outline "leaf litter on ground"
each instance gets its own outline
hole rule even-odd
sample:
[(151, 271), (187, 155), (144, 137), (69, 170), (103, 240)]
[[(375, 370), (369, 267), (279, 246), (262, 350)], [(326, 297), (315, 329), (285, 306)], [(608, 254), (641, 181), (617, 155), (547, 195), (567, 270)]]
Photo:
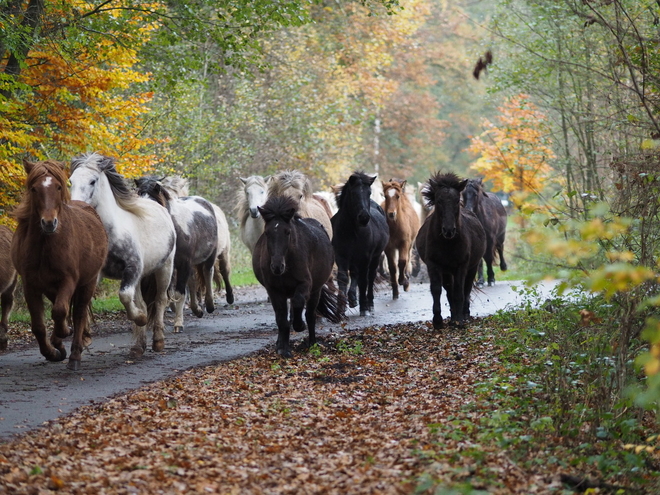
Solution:
[[(325, 337), (321, 345), (307, 352), (299, 342), (292, 360), (281, 359), (270, 349), (230, 362), (184, 372), (178, 376), (90, 406), (0, 446), (0, 493), (96, 493), (119, 494), (144, 493), (341, 494), (352, 493), (556, 493), (562, 489), (558, 467), (542, 461), (553, 445), (529, 445), (529, 455), (542, 462), (528, 463), (496, 442), (478, 436), (479, 425), (495, 412), (474, 390), (498, 365), (498, 353), (485, 330), (476, 325), (466, 330), (435, 331), (423, 322), (345, 330)], [(461, 487), (461, 492), (443, 491), (444, 487)]]

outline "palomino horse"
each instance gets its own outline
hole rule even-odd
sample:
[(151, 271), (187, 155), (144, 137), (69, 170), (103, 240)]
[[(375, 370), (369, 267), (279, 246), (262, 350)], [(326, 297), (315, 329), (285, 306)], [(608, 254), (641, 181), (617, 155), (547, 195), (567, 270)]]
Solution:
[(479, 220), (472, 212), (462, 207), (461, 193), (467, 184), (467, 180), (461, 180), (453, 173), (442, 174), (438, 173), (429, 179), (429, 183), (423, 192), (426, 202), (434, 207), (433, 213), (428, 216), (418, 233), (416, 243), (421, 259), (426, 263), (430, 279), (430, 286), (433, 299), (433, 325), (436, 330), (444, 327), (441, 311), (440, 299), (443, 286), (447, 292), (451, 315), (450, 323), (463, 326), (466, 318), (470, 317), (470, 296), (479, 262), (486, 249), (486, 236)]
[(265, 177), (254, 175), (246, 178), (239, 178), (244, 186), (237, 192), (237, 203), (235, 209), (239, 222), (241, 239), (252, 254), (256, 244), (264, 229), (264, 222), (257, 207), (264, 206), (268, 196), (268, 186), (271, 180), (271, 176)]
[(10, 249), (13, 233), (8, 227), (0, 224), (0, 296), (2, 316), (0, 322), (0, 351), (7, 350), (7, 336), (9, 320), (14, 301), (14, 293), (17, 283), (17, 273), (11, 260)]
[(299, 203), (299, 215), (303, 218), (313, 218), (320, 222), (326, 230), (331, 240), (333, 236), (329, 206), (325, 205), (322, 201), (314, 197), (311, 182), (304, 174), (296, 170), (288, 170), (279, 172), (273, 176), (268, 189), (268, 196), (286, 196), (290, 197)]
[[(108, 252), (108, 238), (100, 219), (92, 207), (80, 201), (71, 201), (64, 164), (50, 160), (43, 162), (23, 162), (27, 173), (26, 192), (21, 202), (14, 212), (18, 225), (11, 244), (11, 254), (14, 265), (22, 278), (25, 300), (30, 314), (32, 331), (38, 342), (41, 354), (49, 361), (60, 361), (65, 359), (67, 354), (62, 341), (70, 332), (67, 323), (68, 313), (72, 310), (73, 334), (70, 357), (67, 367), (72, 370), (79, 370), (84, 337), (90, 338), (88, 309)], [(44, 294), (52, 303), (52, 315), (54, 327), (49, 341), (46, 337), (46, 327), (44, 319)]]
[[(480, 221), (486, 234), (487, 245), (483, 260), (487, 263), (488, 286), (493, 286), (495, 279), (493, 264), (496, 255), (499, 255), (501, 271), (507, 271), (507, 266), (503, 252), (506, 231), (507, 217), (506, 210), (495, 194), (487, 193), (483, 188), (482, 179), (470, 179), (462, 193), (464, 201), (465, 208), (476, 214)], [(483, 262), (481, 262), (477, 273), (478, 277), (477, 284), (484, 286)]]
[[(288, 196), (275, 196), (269, 198), (265, 205), (259, 208), (265, 223), (265, 230), (256, 245), (253, 256), (253, 270), (260, 283), (266, 288), (275, 313), (278, 328), (277, 353), (284, 357), (292, 357), (289, 340), (291, 325), (297, 333), (305, 330), (302, 312), (306, 309), (305, 318), (309, 335), (309, 347), (316, 343), (315, 330), (316, 312), (334, 322), (341, 321), (341, 314), (336, 294), (332, 292), (326, 284), (331, 276), (334, 259), (332, 246), (326, 231), (318, 221), (308, 218), (301, 218), (298, 214), (298, 203)], [(290, 322), (286, 302), (291, 299), (291, 320)]]
[[(119, 297), (127, 312), (128, 319), (135, 323), (134, 333), (135, 341), (130, 353), (131, 358), (141, 357), (146, 349), (146, 325), (153, 329), (152, 350), (160, 351), (164, 350), (164, 313), (168, 300), (167, 292), (172, 276), (176, 237), (173, 222), (167, 210), (155, 202), (145, 198), (141, 198), (127, 187), (124, 177), (117, 172), (114, 159), (95, 153), (81, 155), (72, 160), (71, 189), (72, 197), (86, 202), (96, 209), (109, 236), (109, 254), (102, 272), (103, 277), (121, 280), (119, 292)], [(145, 303), (145, 295), (150, 300)]]
[(340, 292), (346, 296), (350, 276), (351, 288), (348, 293), (349, 307), (356, 307), (358, 302), (354, 290), (356, 283), (359, 289), (360, 316), (370, 315), (374, 306), (373, 288), (381, 255), (389, 240), (389, 230), (383, 209), (370, 198), (372, 185), (376, 176), (369, 176), (361, 172), (355, 172), (341, 188), (337, 195), (338, 212), (331, 218), (335, 235), (332, 240), (338, 269), (337, 278)]
[[(188, 196), (181, 198), (171, 195), (155, 177), (143, 177), (136, 180), (138, 195), (155, 201), (168, 210), (172, 218), (176, 232), (176, 247), (174, 259), (175, 276), (173, 281), (175, 314), (174, 323), (174, 332), (177, 333), (183, 330), (183, 312), (188, 284), (193, 275), (194, 267), (202, 275), (200, 279), (205, 288), (205, 305), (208, 313), (214, 312), (213, 290), (212, 286), (214, 266), (217, 256), (217, 224), (213, 208), (210, 202), (198, 196)], [(197, 302), (197, 290), (190, 290), (190, 308), (197, 317), (203, 317), (203, 312)]]
[[(409, 288), (409, 279), (412, 250), (417, 233), (420, 227), (419, 218), (405, 191), (406, 181), (398, 181), (392, 179), (388, 182), (382, 182), (385, 199), (381, 205), (385, 212), (389, 231), (389, 241), (385, 248), (394, 300), (399, 297), (399, 290), (398, 285), (402, 285), (406, 292)], [(398, 265), (398, 283), (397, 280), (397, 263)]]
[[(217, 240), (217, 258), (214, 267), (213, 278), (219, 291), (221, 290), (224, 282), (225, 290), (225, 297), (228, 304), (233, 304), (234, 300), (233, 289), (230, 282), (230, 274), (231, 268), (230, 257), (231, 243), (228, 223), (225, 215), (221, 208), (212, 202), (208, 202), (213, 208), (216, 219), (218, 239)], [(185, 178), (178, 176), (164, 177), (160, 182), (171, 197), (184, 198), (189, 196), (188, 182)], [(191, 278), (190, 289), (197, 291), (198, 286), (197, 280), (203, 277), (201, 273), (195, 273), (196, 276)]]

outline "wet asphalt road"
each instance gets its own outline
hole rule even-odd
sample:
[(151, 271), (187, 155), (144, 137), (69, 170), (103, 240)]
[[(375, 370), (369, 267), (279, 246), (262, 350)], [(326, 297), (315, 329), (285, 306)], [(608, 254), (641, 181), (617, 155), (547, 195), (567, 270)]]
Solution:
[[(171, 333), (171, 324), (166, 330), (164, 353), (154, 353), (149, 349), (141, 360), (133, 361), (127, 359), (132, 339), (129, 322), (122, 326), (126, 331), (94, 338), (90, 347), (83, 352), (81, 371), (73, 372), (66, 369), (66, 360), (58, 363), (47, 362), (40, 354), (36, 345), (19, 351), (0, 353), (0, 440), (5, 440), (39, 426), (50, 420), (70, 413), (80, 406), (102, 401), (107, 398), (174, 375), (188, 368), (211, 365), (237, 358), (275, 343), (277, 336), (273, 310), (267, 300), (265, 290), (255, 287), (236, 290), (236, 303), (230, 307), (217, 306), (214, 314), (198, 319), (187, 312), (184, 332), (177, 334)], [(347, 327), (352, 328), (430, 320), (432, 302), (428, 284), (411, 284), (411, 290), (393, 302), (390, 290), (381, 289), (376, 295), (374, 316), (361, 318), (357, 310), (350, 310)], [(493, 287), (487, 287), (473, 296), (472, 311), (473, 316), (485, 316), (511, 305), (521, 302), (521, 296), (512, 290), (512, 286), (522, 286), (519, 282), (499, 282)], [(317, 332), (320, 337), (332, 331), (341, 332), (341, 326), (319, 322)], [(539, 290), (543, 293), (549, 292), (551, 285), (542, 285)], [(446, 299), (442, 315), (449, 316)], [(307, 337), (303, 334), (291, 333), (294, 338)], [(66, 348), (70, 349), (70, 338), (65, 341)]]

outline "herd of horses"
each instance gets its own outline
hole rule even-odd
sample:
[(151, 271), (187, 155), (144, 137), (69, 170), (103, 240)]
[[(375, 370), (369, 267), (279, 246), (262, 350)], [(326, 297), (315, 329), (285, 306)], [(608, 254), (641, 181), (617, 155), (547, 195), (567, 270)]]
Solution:
[[(147, 330), (152, 331), (152, 350), (164, 350), (164, 314), (169, 304), (174, 310), (174, 332), (183, 331), (183, 306), (188, 296), (191, 312), (201, 317), (200, 299), (209, 313), (214, 311), (213, 280), (224, 285), (229, 305), (234, 299), (230, 280), (230, 249), (228, 221), (220, 208), (202, 197), (188, 195), (187, 182), (179, 178), (144, 177), (135, 181), (134, 189), (117, 170), (114, 158), (91, 152), (72, 159), (70, 177), (63, 163), (52, 160), (24, 163), (27, 178), (23, 198), (13, 213), (18, 225), (14, 232), (0, 225), (0, 283), (2, 318), (0, 322), (0, 350), (6, 350), (8, 319), (19, 274), (33, 331), (42, 355), (49, 361), (62, 361), (68, 356), (62, 340), (73, 332), (68, 369), (80, 370), (82, 349), (90, 343), (90, 304), (100, 278), (119, 279), (119, 298), (134, 329), (130, 358), (139, 358), (147, 349)], [(439, 296), (445, 288), (450, 307), (450, 324), (462, 326), (470, 315), (470, 294), (482, 259), (486, 262), (489, 285), (495, 282), (491, 264), (498, 255), (502, 271), (507, 267), (502, 253), (507, 214), (495, 196), (484, 191), (480, 180), (460, 180), (455, 174), (435, 174), (420, 188), (424, 209), (406, 189), (405, 179), (377, 183), (374, 176), (357, 171), (328, 195), (313, 192), (310, 180), (301, 171), (283, 171), (269, 177), (243, 177), (236, 208), (242, 240), (251, 252), (254, 273), (267, 292), (275, 314), (278, 329), (277, 354), (291, 357), (290, 330), (309, 332), (309, 346), (314, 345), (317, 314), (337, 323), (345, 317), (346, 307), (359, 307), (360, 315), (370, 315), (374, 308), (374, 285), (383, 257), (387, 259), (393, 298), (399, 298), (399, 286), (408, 291), (413, 253), (417, 253), (428, 269), (433, 303), (433, 327), (444, 328)], [(44, 295), (52, 304), (53, 329), (49, 339), (44, 314)]]

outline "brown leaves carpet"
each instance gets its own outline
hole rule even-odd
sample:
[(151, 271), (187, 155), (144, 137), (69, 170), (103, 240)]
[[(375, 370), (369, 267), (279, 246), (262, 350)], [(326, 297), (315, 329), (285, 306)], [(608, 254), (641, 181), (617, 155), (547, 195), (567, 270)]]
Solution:
[(433, 431), (445, 424), (467, 404), (476, 401), (474, 383), (483, 379), (485, 366), (497, 366), (496, 354), (486, 342), (469, 338), (470, 330), (434, 331), (422, 323), (345, 331), (325, 338), (319, 352), (308, 352), (298, 345), (293, 360), (281, 360), (272, 349), (239, 360), (185, 372), (176, 378), (150, 385), (102, 404), (95, 404), (8, 443), (0, 445), (0, 493), (30, 494), (59, 492), (79, 494), (192, 493), (267, 494), (425, 493), (440, 486), (469, 481), (476, 473), (472, 487), (486, 489), (491, 493), (547, 493), (555, 482), (549, 473), (525, 471), (498, 448), (482, 448), (480, 464), (460, 453), (475, 446), (468, 441), (439, 438)]

